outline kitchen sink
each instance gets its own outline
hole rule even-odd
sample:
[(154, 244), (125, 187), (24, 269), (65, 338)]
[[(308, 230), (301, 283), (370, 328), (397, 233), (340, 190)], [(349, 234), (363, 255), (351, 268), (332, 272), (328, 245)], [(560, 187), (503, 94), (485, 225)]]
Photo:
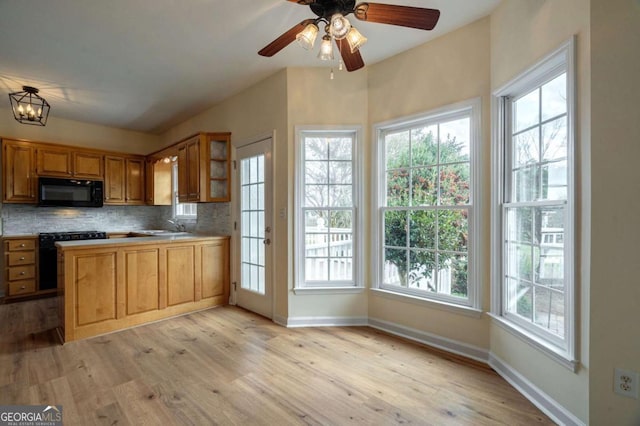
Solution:
[(182, 231), (163, 230), (159, 229), (161, 230), (145, 230), (135, 231), (132, 233), (138, 235), (151, 236), (174, 236), (187, 235), (191, 234), (190, 232)]

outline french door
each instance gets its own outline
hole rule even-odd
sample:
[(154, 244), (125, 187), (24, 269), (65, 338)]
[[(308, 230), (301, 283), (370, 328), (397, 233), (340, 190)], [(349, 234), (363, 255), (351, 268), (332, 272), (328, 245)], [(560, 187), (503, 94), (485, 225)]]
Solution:
[(237, 272), (236, 301), (237, 305), (269, 318), (273, 315), (272, 251), (272, 146), (271, 137), (237, 148), (237, 171), (238, 193), (235, 198), (239, 201), (237, 231), (239, 231), (236, 257), (239, 261)]

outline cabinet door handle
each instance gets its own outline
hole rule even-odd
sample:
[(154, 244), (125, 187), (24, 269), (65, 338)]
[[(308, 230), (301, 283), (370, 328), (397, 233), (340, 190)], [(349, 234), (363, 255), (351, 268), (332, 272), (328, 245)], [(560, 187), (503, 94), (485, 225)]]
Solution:
[(20, 274), (20, 275), (24, 275), (27, 273), (25, 271), (21, 271)]
[(25, 258), (23, 255), (22, 258), (21, 256), (19, 260), (22, 260), (20, 261), (25, 260)]
[(21, 246), (19, 247), (24, 248), (25, 246), (25, 244), (23, 243), (19, 245)]
[(21, 290), (25, 290), (26, 289), (26, 285), (25, 287), (24, 285), (20, 287)]

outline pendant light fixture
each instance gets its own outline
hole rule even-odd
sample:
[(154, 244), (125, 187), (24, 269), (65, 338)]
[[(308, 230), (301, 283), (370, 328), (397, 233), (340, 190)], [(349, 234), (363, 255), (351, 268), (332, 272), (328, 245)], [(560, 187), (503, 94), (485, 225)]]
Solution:
[(10, 101), (15, 120), (23, 124), (46, 126), (46, 124), (50, 109), (50, 105), (45, 99), (38, 95), (39, 89), (29, 86), (22, 86), (23, 91), (9, 94)]

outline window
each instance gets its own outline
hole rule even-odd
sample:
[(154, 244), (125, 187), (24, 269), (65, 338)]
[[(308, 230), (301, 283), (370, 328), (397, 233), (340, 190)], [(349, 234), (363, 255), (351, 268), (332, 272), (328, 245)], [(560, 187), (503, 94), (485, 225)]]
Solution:
[(197, 203), (180, 203), (178, 195), (178, 164), (174, 163), (172, 166), (172, 187), (173, 192), (172, 203), (172, 217), (176, 219), (197, 219)]
[(496, 98), (498, 106), (497, 124), (499, 138), (496, 147), (500, 157), (494, 157), (494, 184), (498, 190), (496, 195), (498, 217), (494, 219), (498, 236), (494, 241), (496, 259), (500, 259), (496, 269), (493, 313), (508, 324), (555, 353), (572, 361), (574, 356), (573, 339), (573, 295), (574, 291), (573, 232), (574, 225), (573, 202), (573, 113), (572, 104), (574, 83), (572, 66), (573, 46), (571, 41), (555, 53), (499, 91)]
[(377, 287), (384, 290), (457, 305), (478, 307), (478, 278), (473, 249), (478, 239), (474, 231), (478, 229), (476, 212), (478, 163), (479, 141), (479, 99), (409, 119), (377, 126), (378, 146), (377, 198), (375, 202), (377, 241)]
[(359, 286), (359, 264), (358, 229), (360, 221), (357, 212), (359, 194), (357, 172), (357, 159), (358, 129), (338, 130), (299, 129), (297, 131), (297, 158), (296, 166), (297, 184), (296, 253), (301, 261), (296, 262), (298, 266), (296, 288), (355, 287)]

